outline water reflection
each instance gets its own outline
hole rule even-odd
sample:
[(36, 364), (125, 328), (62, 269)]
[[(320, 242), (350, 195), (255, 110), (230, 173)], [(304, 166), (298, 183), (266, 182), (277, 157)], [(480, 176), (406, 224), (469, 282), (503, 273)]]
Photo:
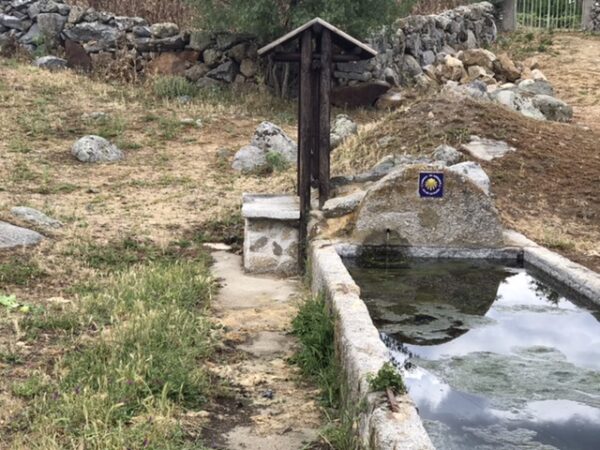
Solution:
[(350, 261), (349, 269), (359, 285), (373, 318), (398, 365), (405, 367), (406, 382), (435, 445), (441, 449), (598, 449), (600, 437), (600, 324), (591, 312), (578, 306), (522, 269), (495, 264), (469, 261), (449, 262), (421, 261), (416, 260), (385, 270), (363, 268)]

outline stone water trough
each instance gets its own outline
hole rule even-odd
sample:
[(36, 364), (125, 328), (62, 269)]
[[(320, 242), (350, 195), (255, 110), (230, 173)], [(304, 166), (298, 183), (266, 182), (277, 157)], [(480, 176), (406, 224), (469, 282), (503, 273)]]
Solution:
[[(368, 376), (376, 373), (387, 362), (398, 362), (398, 353), (385, 344), (356, 283), (344, 263), (344, 258), (364, 255), (367, 250), (380, 254), (445, 261), (461, 259), (495, 261), (508, 261), (516, 267), (524, 266), (568, 290), (575, 297), (585, 299), (586, 304), (600, 304), (600, 275), (534, 243), (518, 233), (503, 229), (498, 213), (489, 194), (489, 180), (482, 182), (482, 173), (457, 169), (440, 164), (406, 164), (378, 177), (367, 177), (357, 183), (355, 178), (336, 183), (334, 198), (325, 204), (323, 210), (313, 210), (309, 230), (309, 273), (314, 294), (324, 294), (335, 321), (336, 348), (345, 381), (346, 403), (358, 418), (360, 438), (366, 449), (435, 449), (430, 427), (426, 427), (410, 393), (397, 397), (398, 411), (392, 413), (387, 397), (382, 393), (370, 392)], [(296, 270), (294, 248), (297, 243), (297, 201), (295, 197), (269, 196), (244, 196), (243, 214), (246, 221), (244, 264), (247, 271), (289, 275)]]

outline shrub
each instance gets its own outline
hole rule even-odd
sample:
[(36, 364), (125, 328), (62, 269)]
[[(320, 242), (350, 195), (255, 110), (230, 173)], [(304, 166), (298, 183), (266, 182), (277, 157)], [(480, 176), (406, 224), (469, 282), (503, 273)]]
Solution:
[(249, 1), (245, 0), (232, 0), (225, 3), (219, 0), (188, 0), (201, 14), (200, 21), (203, 28), (215, 31), (225, 31), (246, 32), (254, 34), (265, 42), (318, 16), (326, 20), (359, 38), (365, 37), (371, 29), (392, 23), (398, 16), (400, 4), (397, 0), (354, 0), (350, 2), (346, 0), (336, 0), (322, 1), (318, 0), (288, 1), (262, 0)]
[(153, 91), (156, 96), (160, 98), (165, 98), (172, 99), (184, 96), (194, 97), (198, 94), (199, 90), (197, 86), (187, 80), (186, 78), (178, 76), (163, 76), (155, 79), (153, 85)]

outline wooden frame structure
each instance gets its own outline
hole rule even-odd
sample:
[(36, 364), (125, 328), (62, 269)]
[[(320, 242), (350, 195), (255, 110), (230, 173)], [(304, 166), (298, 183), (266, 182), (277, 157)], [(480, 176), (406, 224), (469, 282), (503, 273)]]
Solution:
[[(318, 17), (257, 51), (260, 57), (270, 55), (274, 61), (300, 64), (298, 120), (298, 151), (297, 190), (300, 201), (299, 248), (298, 256), (300, 270), (304, 269), (308, 236), (307, 229), (311, 205), (311, 186), (317, 187), (319, 192), (319, 204), (321, 208), (330, 195), (330, 140), (331, 96), (333, 63), (358, 61), (372, 58), (377, 55), (376, 51)], [(299, 41), (297, 52), (277, 51), (283, 46), (294, 41)]]

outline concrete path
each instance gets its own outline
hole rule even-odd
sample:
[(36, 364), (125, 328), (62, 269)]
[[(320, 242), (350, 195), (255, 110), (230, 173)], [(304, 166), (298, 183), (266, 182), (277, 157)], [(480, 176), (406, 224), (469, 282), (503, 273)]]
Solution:
[(249, 276), (243, 272), (241, 258), (235, 254), (219, 251), (212, 254), (214, 260), (213, 273), (221, 282), (222, 287), (213, 303), (216, 316), (225, 329), (224, 342), (235, 348), (234, 355), (214, 370), (231, 384), (236, 392), (237, 408), (225, 408), (212, 423), (205, 444), (217, 449), (274, 450), (290, 450), (312, 448), (311, 443), (318, 440), (318, 432), (322, 421), (315, 387), (302, 383), (302, 379), (296, 368), (285, 361), (292, 355), (296, 344), (294, 337), (288, 334), (292, 320), (296, 313), (301, 286), (297, 280), (281, 279), (262, 276)]

